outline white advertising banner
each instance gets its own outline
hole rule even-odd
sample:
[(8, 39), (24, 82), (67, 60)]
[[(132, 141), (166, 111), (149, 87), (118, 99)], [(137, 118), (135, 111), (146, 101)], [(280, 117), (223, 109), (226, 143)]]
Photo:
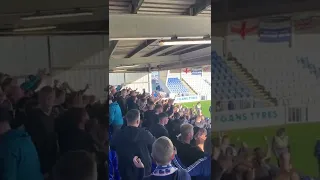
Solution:
[(200, 97), (196, 95), (194, 96), (185, 96), (177, 97), (173, 98), (176, 100), (173, 102), (177, 103), (181, 103), (190, 102), (200, 101)]
[(284, 119), (286, 118), (285, 113), (285, 107), (275, 107), (271, 108), (254, 108), (237, 111), (231, 111), (221, 112), (215, 113), (213, 118), (212, 127), (214, 131), (223, 131), (237, 129), (241, 129), (259, 127), (272, 126), (277, 125), (281, 125), (285, 124), (286, 120)]

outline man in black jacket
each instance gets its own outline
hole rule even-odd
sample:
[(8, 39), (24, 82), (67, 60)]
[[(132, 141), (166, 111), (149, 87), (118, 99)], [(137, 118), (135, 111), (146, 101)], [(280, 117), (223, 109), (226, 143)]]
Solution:
[(205, 156), (204, 152), (199, 149), (198, 147), (191, 145), (191, 140), (193, 139), (194, 135), (194, 127), (190, 124), (182, 124), (180, 128), (180, 134), (181, 132), (180, 140), (175, 139), (173, 142), (177, 149), (177, 155), (180, 159), (182, 164), (188, 167), (197, 161)]
[(142, 123), (142, 127), (144, 127), (148, 129), (152, 124), (153, 119), (154, 121), (155, 115), (155, 106), (153, 101), (148, 101), (147, 106), (148, 106), (148, 110), (145, 112), (144, 113), (144, 119)]
[(155, 123), (151, 126), (150, 131), (155, 138), (158, 138), (163, 136), (168, 137), (169, 137), (169, 135), (168, 131), (165, 126), (168, 122), (169, 118), (168, 120), (168, 115), (165, 113), (161, 113), (158, 115), (158, 119), (154, 122), (157, 122)]
[(140, 120), (140, 113), (137, 109), (132, 109), (126, 114), (127, 126), (115, 133), (110, 143), (110, 149), (116, 151), (118, 156), (119, 168), (120, 175), (122, 179), (127, 180), (136, 180), (139, 175), (139, 169), (135, 168), (132, 162), (133, 157), (139, 156), (145, 167), (145, 175), (151, 175), (151, 155), (152, 145), (155, 140), (154, 136), (148, 131), (142, 128), (139, 128)]

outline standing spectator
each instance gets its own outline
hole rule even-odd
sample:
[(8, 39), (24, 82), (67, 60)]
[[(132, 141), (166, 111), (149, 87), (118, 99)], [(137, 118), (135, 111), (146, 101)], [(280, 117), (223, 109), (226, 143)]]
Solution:
[(204, 144), (207, 138), (207, 130), (204, 128), (200, 128), (196, 134), (195, 133), (195, 138), (194, 136), (196, 146), (202, 151), (204, 152)]
[(121, 92), (120, 96), (118, 96), (117, 101), (120, 107), (122, 114), (122, 116), (126, 116), (125, 115), (127, 111), (127, 105), (126, 101), (127, 91), (126, 89), (122, 89)]
[(284, 128), (280, 128), (276, 133), (276, 137), (275, 135), (273, 139), (272, 147), (274, 154), (276, 157), (278, 161), (278, 165), (280, 162), (280, 156), (282, 153), (286, 153), (289, 152), (289, 140), (288, 136), (286, 136)]
[[(183, 170), (180, 170), (176, 168), (171, 165), (171, 161), (173, 160), (175, 153), (176, 153), (173, 145), (170, 139), (166, 137), (160, 137), (153, 143), (152, 150), (152, 156), (157, 165), (157, 166), (151, 175), (144, 178), (143, 179), (144, 180), (191, 180), (191, 178), (187, 171)], [(143, 169), (144, 165), (140, 159), (136, 156), (135, 156), (133, 160), (134, 163), (137, 168)]]
[(66, 112), (69, 122), (70, 120), (70, 125), (67, 130), (59, 134), (59, 141), (60, 153), (63, 154), (69, 151), (71, 151), (84, 150), (88, 152), (93, 153), (95, 152), (95, 148), (93, 139), (91, 135), (87, 132), (85, 130), (85, 126), (88, 121), (89, 118), (87, 113), (85, 109), (83, 108), (72, 108), (70, 109), (69, 109), (67, 113)]
[(13, 130), (10, 128), (9, 121), (13, 118), (7, 109), (0, 109), (0, 180), (43, 180), (44, 178), (41, 172), (39, 158), (35, 147), (29, 135), (25, 132), (21, 130)]
[(55, 166), (53, 170), (53, 180), (97, 180), (98, 175), (97, 174), (97, 168), (96, 163), (91, 155), (84, 151), (70, 151), (62, 156), (59, 160)]
[(148, 105), (148, 109), (145, 113), (144, 111), (144, 119), (142, 125), (142, 127), (144, 127), (148, 129), (150, 128), (153, 123), (153, 121), (157, 118), (155, 112), (155, 106), (153, 101), (148, 101), (147, 107)]
[[(200, 159), (204, 157), (204, 152), (199, 149), (198, 147), (191, 145), (191, 140), (193, 139), (194, 135), (194, 127), (190, 124), (182, 124), (180, 128), (180, 134), (181, 132), (180, 140), (177, 141), (176, 140), (175, 145), (177, 149), (177, 155), (180, 159), (183, 165), (184, 165), (187, 167), (191, 165)], [(192, 153), (192, 157), (191, 155)]]
[(163, 109), (164, 109), (164, 113), (165, 112), (169, 115), (173, 114), (174, 112), (174, 108), (173, 103), (174, 105), (174, 99), (169, 99), (167, 104), (165, 105)]
[(138, 99), (137, 97), (137, 93), (135, 91), (131, 91), (130, 94), (130, 95), (127, 99), (127, 106), (128, 110), (137, 109), (139, 109), (139, 107), (137, 103)]
[(113, 131), (114, 132), (115, 132), (121, 128), (123, 124), (123, 119), (121, 109), (118, 103), (114, 99), (112, 96), (109, 96), (109, 124), (112, 125)]
[(42, 171), (44, 174), (49, 175), (54, 164), (55, 164), (57, 157), (57, 135), (55, 132), (55, 121), (52, 112), (52, 108), (54, 104), (55, 97), (55, 93), (53, 89), (49, 86), (44, 86), (40, 91), (38, 95), (38, 100), (39, 104), (38, 108), (34, 109), (31, 113), (26, 124), (26, 131), (30, 134), (33, 141), (37, 149), (40, 160)]
[(115, 133), (110, 143), (110, 149), (116, 151), (118, 156), (119, 166), (119, 171), (122, 179), (129, 180), (137, 180), (139, 173), (138, 169), (133, 167), (132, 160), (134, 156), (139, 156), (145, 167), (145, 175), (149, 175), (151, 172), (151, 156), (150, 156), (152, 145), (155, 139), (150, 132), (142, 128), (139, 128), (140, 122), (140, 114), (139, 110), (133, 109), (134, 110), (129, 110), (126, 116), (127, 126), (121, 130)]
[(155, 123), (151, 126), (150, 131), (155, 138), (158, 138), (163, 136), (168, 137), (169, 137), (169, 135), (168, 131), (165, 126), (166, 125), (167, 125), (169, 118), (168, 120), (168, 115), (165, 113), (160, 113), (158, 117), (155, 121), (157, 123)]

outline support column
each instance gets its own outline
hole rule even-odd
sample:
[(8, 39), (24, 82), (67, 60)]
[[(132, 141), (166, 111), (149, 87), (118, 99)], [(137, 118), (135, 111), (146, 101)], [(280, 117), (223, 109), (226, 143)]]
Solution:
[(152, 76), (151, 70), (151, 66), (152, 65), (148, 64), (148, 83), (149, 87), (148, 85), (150, 95), (152, 92), (152, 80), (151, 76)]

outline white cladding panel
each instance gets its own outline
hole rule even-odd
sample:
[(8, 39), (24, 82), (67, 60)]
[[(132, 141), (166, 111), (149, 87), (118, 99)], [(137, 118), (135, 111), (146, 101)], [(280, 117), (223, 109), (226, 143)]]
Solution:
[[(108, 84), (107, 52), (108, 42), (108, 36), (100, 36), (49, 36), (51, 64), (53, 75), (52, 79), (58, 79), (62, 82), (66, 81), (75, 89), (83, 89), (87, 83), (91, 84), (91, 88), (86, 94), (93, 94), (102, 99), (105, 95), (104, 90)], [(40, 68), (45, 68), (49, 69), (49, 60), (48, 37), (44, 36), (34, 36), (26, 37), (21, 36), (17, 37), (0, 37), (0, 52), (1, 56), (0, 67), (0, 72), (7, 73), (15, 76), (19, 76), (18, 80), (20, 84), (24, 81), (24, 77), (29, 74), (34, 74)]]
[(143, 83), (148, 82), (148, 74), (150, 73), (125, 73), (125, 79), (126, 83)]
[[(149, 91), (150, 86), (149, 79), (149, 73), (110, 73), (109, 76), (109, 84), (112, 85), (120, 85), (124, 83), (125, 85), (125, 87), (129, 87), (132, 89), (137, 89), (140, 93), (144, 88), (148, 93)], [(151, 81), (151, 78), (150, 79)]]
[[(68, 67), (73, 66), (82, 62), (81, 65), (107, 65), (108, 61), (106, 55), (106, 50), (108, 47), (108, 42), (106, 36), (96, 35), (90, 36), (53, 36), (50, 38), (51, 58), (52, 67)], [(105, 51), (105, 53), (101, 52)]]
[(0, 72), (1, 72), (16, 76), (23, 76), (36, 73), (38, 68), (48, 68), (49, 66), (48, 59), (47, 38), (43, 36), (36, 36), (24, 37), (21, 36), (17, 37), (0, 37), (0, 52), (1, 56), (0, 65)]
[[(58, 79), (63, 82), (64, 81), (68, 82), (72, 88), (78, 90), (84, 88), (86, 84), (90, 84), (91, 88), (85, 94), (93, 94), (100, 98), (105, 98), (106, 96), (105, 88), (107, 88), (109, 80), (108, 75), (109, 71), (107, 65), (108, 62), (107, 57), (107, 49), (108, 43), (106, 42), (107, 38), (104, 36), (100, 36), (55, 36), (51, 37), (50, 45), (51, 51), (51, 59), (54, 76), (53, 80), (54, 79)], [(66, 68), (69, 67), (71, 68), (63, 71), (58, 68)]]
[(320, 35), (314, 34), (299, 34), (294, 37), (293, 46), (294, 52), (295, 52), (297, 56), (304, 57), (308, 57), (308, 60), (314, 64), (318, 69), (320, 66), (320, 59), (319, 57), (320, 53), (319, 49), (320, 41)]
[(109, 73), (109, 84), (112, 85), (120, 85), (124, 83), (125, 81), (125, 74), (123, 73)]

